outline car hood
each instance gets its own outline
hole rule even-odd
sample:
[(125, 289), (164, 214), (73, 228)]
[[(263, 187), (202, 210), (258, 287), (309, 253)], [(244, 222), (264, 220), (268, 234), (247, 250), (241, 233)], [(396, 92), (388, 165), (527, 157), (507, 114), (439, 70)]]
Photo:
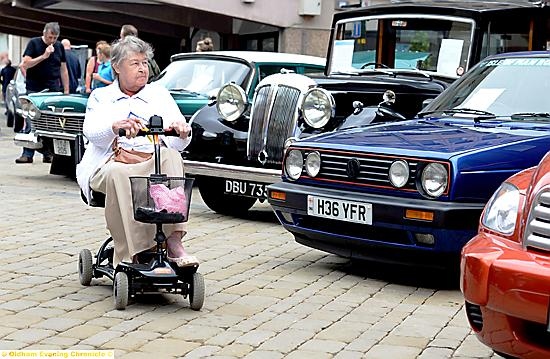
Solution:
[(421, 119), (368, 126), (318, 135), (296, 142), (301, 147), (310, 147), (357, 152), (415, 156), (426, 158), (448, 159), (461, 154), (491, 148), (495, 148), (536, 138), (547, 136), (550, 132), (550, 124), (535, 125), (531, 123), (505, 122), (498, 121), (475, 123), (473, 119), (458, 120), (453, 118)]
[(72, 94), (68, 95), (58, 94), (41, 94), (37, 95), (33, 94), (29, 96), (29, 97), (38, 108), (43, 111), (69, 112), (84, 113), (86, 110), (86, 106), (89, 95), (85, 94)]

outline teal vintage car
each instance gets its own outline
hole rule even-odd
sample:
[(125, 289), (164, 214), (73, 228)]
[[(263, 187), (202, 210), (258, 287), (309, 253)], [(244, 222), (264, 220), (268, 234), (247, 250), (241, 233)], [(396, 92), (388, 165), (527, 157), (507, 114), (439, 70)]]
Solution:
[[(248, 97), (252, 100), (255, 88), (259, 81), (269, 75), (286, 70), (302, 74), (324, 71), (325, 58), (292, 54), (237, 51), (221, 51), (201, 53), (185, 53), (173, 55), (170, 64), (158, 76), (154, 81), (168, 89), (177, 103), (182, 113), (189, 119), (194, 113), (216, 97), (219, 90), (225, 84), (234, 83), (246, 89)], [(31, 124), (31, 133), (16, 133), (15, 144), (36, 149), (47, 148), (54, 155), (49, 173), (74, 177), (76, 165), (82, 157), (87, 141), (82, 133), (82, 129), (88, 94), (78, 94), (64, 95), (60, 93), (42, 92), (19, 97), (19, 102), (22, 114)]]

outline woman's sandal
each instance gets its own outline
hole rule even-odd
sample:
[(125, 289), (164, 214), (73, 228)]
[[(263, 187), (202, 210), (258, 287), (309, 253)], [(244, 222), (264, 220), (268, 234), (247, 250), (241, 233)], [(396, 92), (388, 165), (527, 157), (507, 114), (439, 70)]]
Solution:
[(188, 255), (184, 255), (186, 256), (174, 258), (167, 255), (167, 259), (172, 262), (173, 262), (179, 267), (197, 266), (200, 264), (199, 263), (198, 259), (194, 256)]

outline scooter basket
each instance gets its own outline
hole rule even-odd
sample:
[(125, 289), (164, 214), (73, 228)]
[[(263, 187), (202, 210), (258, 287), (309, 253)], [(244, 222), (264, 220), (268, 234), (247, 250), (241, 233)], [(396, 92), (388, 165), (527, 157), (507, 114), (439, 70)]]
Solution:
[(145, 223), (179, 223), (188, 221), (190, 199), (191, 201), (192, 188), (194, 179), (181, 177), (169, 177), (152, 175), (148, 177), (130, 177), (134, 215), (134, 220)]

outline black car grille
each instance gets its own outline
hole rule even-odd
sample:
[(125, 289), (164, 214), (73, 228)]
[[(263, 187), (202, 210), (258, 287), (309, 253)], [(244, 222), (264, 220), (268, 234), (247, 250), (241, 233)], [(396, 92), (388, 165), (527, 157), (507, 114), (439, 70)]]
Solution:
[(40, 118), (37, 120), (33, 120), (32, 125), (33, 129), (36, 130), (52, 132), (62, 132), (74, 134), (80, 134), (83, 130), (84, 114), (70, 114), (64, 113), (42, 112)]
[(258, 88), (251, 113), (251, 118), (249, 132), (248, 157), (254, 161), (264, 151), (265, 159), (267, 164), (281, 164), (283, 155), (283, 147), (286, 140), (294, 134), (297, 118), (297, 107), (299, 98), (301, 93), (299, 89), (283, 85), (273, 86), (267, 86)]
[(550, 252), (550, 191), (541, 191), (536, 197), (532, 204), (527, 223), (524, 235), (524, 246)]
[[(320, 152), (321, 158), (321, 168), (319, 173), (315, 178), (319, 180), (346, 182), (351, 184), (364, 185), (386, 187), (393, 187), (389, 179), (389, 170), (392, 163), (400, 158), (395, 158), (370, 154), (351, 154), (335, 152), (324, 152)], [(409, 167), (409, 179), (406, 185), (402, 189), (416, 190), (416, 179), (418, 164), (418, 160), (409, 159), (405, 160)], [(360, 164), (358, 173), (356, 177), (350, 176), (347, 164), (351, 161), (356, 161)], [(309, 154), (306, 151), (304, 158)]]

